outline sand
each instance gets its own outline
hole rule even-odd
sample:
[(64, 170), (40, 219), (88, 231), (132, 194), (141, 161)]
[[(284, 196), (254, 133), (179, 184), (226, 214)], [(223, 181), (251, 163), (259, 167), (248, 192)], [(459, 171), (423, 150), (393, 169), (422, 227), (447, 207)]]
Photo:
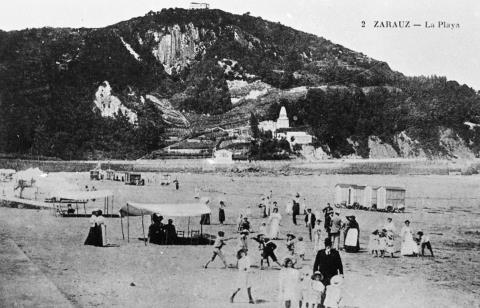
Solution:
[[(80, 187), (95, 185), (97, 189), (112, 189), (115, 193), (115, 209), (119, 209), (127, 200), (149, 202), (189, 201), (193, 199), (195, 187), (200, 187), (202, 196), (209, 196), (212, 201), (212, 225), (203, 227), (205, 233), (214, 234), (223, 229), (227, 237), (236, 236), (236, 221), (239, 213), (248, 205), (252, 206), (254, 230), (261, 224), (260, 208), (256, 207), (261, 195), (272, 189), (282, 214), (281, 235), (292, 232), (307, 239), (307, 259), (300, 265), (305, 268), (313, 266), (313, 246), (308, 239), (307, 230), (304, 225), (294, 226), (285, 211), (285, 205), (297, 191), (306, 198), (307, 204), (315, 210), (334, 200), (334, 184), (341, 183), (402, 185), (407, 189), (407, 213), (393, 214), (348, 210), (341, 210), (341, 216), (355, 214), (360, 226), (362, 252), (354, 254), (341, 252), (345, 270), (344, 305), (351, 307), (480, 307), (480, 264), (479, 253), (480, 211), (479, 177), (441, 176), (367, 176), (327, 175), (281, 176), (277, 177), (234, 174), (172, 174), (172, 178), (178, 177), (181, 189), (177, 192), (172, 185), (149, 184), (144, 187), (127, 186), (120, 182), (90, 181), (86, 173), (64, 175), (65, 181)], [(28, 257), (75, 307), (239, 307), (248, 306), (245, 291), (239, 294), (234, 305), (227, 302), (231, 292), (235, 289), (236, 269), (221, 270), (222, 263), (216, 260), (207, 270), (202, 267), (211, 254), (212, 246), (146, 246), (136, 238), (142, 236), (141, 220), (137, 217), (130, 220), (130, 242), (123, 241), (119, 218), (107, 218), (109, 242), (119, 247), (98, 248), (83, 245), (89, 226), (87, 218), (63, 218), (52, 216), (52, 211), (0, 208), (0, 235), (14, 241)], [(373, 258), (366, 250), (370, 232), (384, 223), (387, 216), (392, 216), (399, 231), (405, 218), (411, 219), (413, 231), (421, 230), (429, 234), (436, 258)], [(253, 294), (260, 307), (279, 307), (278, 294), (278, 268), (274, 267), (263, 271), (255, 266), (253, 277)], [(226, 200), (227, 225), (217, 225), (219, 200)], [(229, 262), (234, 263), (235, 239), (224, 248)], [(253, 264), (260, 265), (255, 242), (251, 241), (250, 248)], [(280, 258), (286, 255), (285, 240), (276, 241), (278, 247), (277, 254)], [(188, 219), (174, 219), (178, 230), (187, 230)], [(199, 229), (199, 218), (191, 218), (190, 228)], [(89, 210), (102, 205), (98, 201), (88, 205)], [(146, 218), (147, 227), (151, 218)], [(298, 220), (303, 223), (303, 215)], [(396, 247), (401, 246), (397, 239)]]

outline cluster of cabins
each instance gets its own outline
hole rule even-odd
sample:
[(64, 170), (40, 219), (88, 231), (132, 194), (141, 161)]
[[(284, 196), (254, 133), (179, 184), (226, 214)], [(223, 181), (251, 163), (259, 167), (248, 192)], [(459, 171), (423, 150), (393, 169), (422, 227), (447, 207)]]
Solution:
[(360, 209), (393, 212), (403, 212), (405, 208), (406, 189), (400, 187), (384, 186), (367, 186), (352, 184), (337, 184), (335, 187), (335, 204), (337, 207), (356, 208)]

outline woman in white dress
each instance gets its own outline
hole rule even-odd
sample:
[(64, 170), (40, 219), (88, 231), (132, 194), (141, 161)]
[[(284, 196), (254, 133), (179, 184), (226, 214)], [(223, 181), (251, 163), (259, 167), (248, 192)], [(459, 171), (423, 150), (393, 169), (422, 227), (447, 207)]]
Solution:
[(323, 241), (321, 236), (322, 232), (321, 220), (317, 220), (315, 226), (315, 227), (312, 232), (313, 233), (314, 249), (314, 255), (316, 255), (319, 250), (324, 249)]
[(279, 234), (279, 228), (280, 222), (282, 218), (280, 214), (278, 212), (278, 208), (274, 208), (273, 211), (273, 212), (270, 216), (269, 220), (270, 224), (270, 233), (269, 237), (272, 239), (277, 239)]
[(301, 298), (300, 271), (294, 268), (294, 264), (291, 258), (285, 258), (284, 264), (279, 276), (280, 280), (279, 298), (281, 302), (281, 306), (287, 308), (294, 308), (299, 307)]
[(417, 244), (413, 238), (413, 234), (410, 228), (410, 222), (411, 221), (407, 220), (405, 221), (405, 225), (401, 230), (400, 235), (402, 239), (401, 250), (401, 255), (404, 256), (416, 256), (418, 253), (418, 248)]

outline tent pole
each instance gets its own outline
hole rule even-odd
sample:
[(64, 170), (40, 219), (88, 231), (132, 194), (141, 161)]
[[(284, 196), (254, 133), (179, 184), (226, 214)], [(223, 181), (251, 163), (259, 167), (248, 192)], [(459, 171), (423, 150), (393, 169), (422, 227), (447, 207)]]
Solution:
[(188, 217), (187, 230), (187, 238), (189, 236), (189, 232), (191, 231), (189, 231), (190, 221), (190, 216)]
[(129, 206), (127, 202), (127, 242), (129, 242)]
[(123, 240), (125, 239), (123, 225), (123, 218), (121, 214), (120, 213), (121, 223), (122, 236)]
[(113, 216), (114, 208), (114, 195), (112, 195), (111, 206), (111, 208), (112, 212), (111, 212)]
[(142, 212), (142, 225), (143, 235), (143, 239), (145, 246), (147, 246), (147, 242), (145, 238), (145, 232), (144, 223), (144, 219), (143, 210)]

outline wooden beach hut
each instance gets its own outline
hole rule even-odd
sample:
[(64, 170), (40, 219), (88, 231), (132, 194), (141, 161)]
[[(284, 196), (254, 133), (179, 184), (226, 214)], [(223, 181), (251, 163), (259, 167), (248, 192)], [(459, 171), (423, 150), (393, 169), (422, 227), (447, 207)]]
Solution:
[(377, 209), (380, 210), (403, 210), (405, 207), (405, 203), (406, 191), (404, 188), (398, 187), (387, 186), (383, 186), (377, 189)]
[(363, 202), (361, 203), (365, 208), (370, 209), (375, 205), (376, 207), (377, 203), (377, 197), (379, 186), (365, 186), (365, 188), (363, 194)]
[(364, 201), (364, 194), (365, 186), (358, 185), (352, 184), (336, 184), (335, 189), (335, 204), (343, 204), (347, 206), (351, 206), (355, 203), (361, 206)]

